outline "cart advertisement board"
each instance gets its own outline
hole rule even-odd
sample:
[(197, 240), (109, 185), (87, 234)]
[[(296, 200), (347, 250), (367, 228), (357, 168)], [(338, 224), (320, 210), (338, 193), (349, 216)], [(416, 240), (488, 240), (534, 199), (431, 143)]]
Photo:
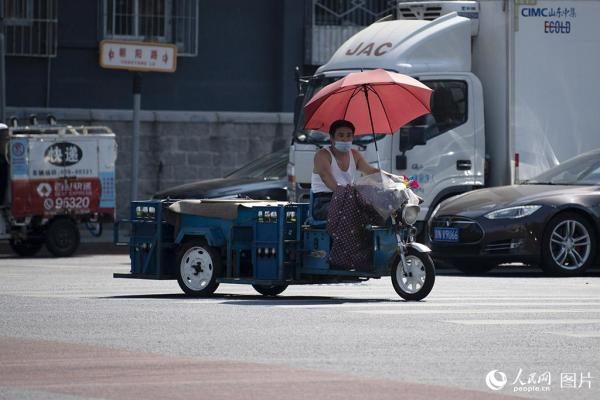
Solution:
[(77, 137), (67, 138), (56, 137), (44, 138), (29, 137), (11, 139), (11, 183), (12, 203), (11, 212), (15, 218), (36, 215), (47, 217), (67, 212), (71, 214), (84, 214), (97, 213), (114, 215), (115, 202), (114, 161), (116, 157), (116, 147), (112, 138)]

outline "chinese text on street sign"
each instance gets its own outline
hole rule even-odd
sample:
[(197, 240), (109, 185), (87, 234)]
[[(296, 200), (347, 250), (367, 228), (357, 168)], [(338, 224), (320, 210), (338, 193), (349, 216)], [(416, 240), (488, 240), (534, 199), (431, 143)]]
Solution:
[(133, 71), (160, 72), (174, 72), (176, 68), (177, 54), (177, 50), (175, 45), (168, 44), (136, 42), (104, 40), (100, 44), (100, 64), (102, 68), (123, 69)]

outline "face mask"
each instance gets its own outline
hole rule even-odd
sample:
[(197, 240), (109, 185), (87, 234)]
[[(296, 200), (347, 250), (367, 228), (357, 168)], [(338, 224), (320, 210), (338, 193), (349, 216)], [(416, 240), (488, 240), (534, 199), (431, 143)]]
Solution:
[(342, 142), (335, 142), (335, 148), (340, 151), (343, 152), (349, 152), (352, 147), (352, 142), (346, 142), (340, 141)]

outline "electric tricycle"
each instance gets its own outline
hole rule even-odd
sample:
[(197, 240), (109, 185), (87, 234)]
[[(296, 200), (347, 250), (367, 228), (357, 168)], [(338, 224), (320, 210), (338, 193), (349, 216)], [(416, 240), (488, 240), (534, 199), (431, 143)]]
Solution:
[[(415, 241), (416, 229), (413, 225), (419, 213), (419, 198), (404, 185), (382, 177), (373, 182), (363, 182), (355, 186), (370, 205), (382, 216), (380, 225), (364, 225), (368, 263), (358, 268), (331, 264), (329, 255), (334, 243), (324, 221), (315, 221), (311, 216), (311, 204), (236, 199), (232, 200), (159, 200), (133, 201), (130, 205), (130, 218), (116, 223), (114, 240), (116, 244), (128, 244), (132, 267), (129, 273), (115, 273), (114, 278), (176, 279), (184, 292), (191, 296), (211, 296), (221, 283), (252, 285), (256, 291), (266, 296), (275, 296), (283, 292), (289, 285), (359, 282), (390, 275), (394, 289), (402, 299), (417, 301), (426, 297), (434, 286), (435, 268), (427, 247)], [(128, 224), (130, 228), (129, 242), (121, 242), (119, 238), (119, 224)]]

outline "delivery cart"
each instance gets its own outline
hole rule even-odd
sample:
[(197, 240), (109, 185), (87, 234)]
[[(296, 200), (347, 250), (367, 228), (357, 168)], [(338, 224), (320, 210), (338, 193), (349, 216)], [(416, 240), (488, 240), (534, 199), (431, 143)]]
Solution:
[[(368, 233), (368, 263), (357, 268), (330, 264), (329, 257), (333, 242), (322, 221), (314, 221), (310, 216), (310, 205), (305, 203), (268, 202), (256, 200), (159, 200), (133, 201), (130, 206), (130, 218), (118, 222), (114, 230), (116, 244), (128, 245), (131, 264), (130, 273), (114, 273), (115, 278), (160, 279), (176, 279), (184, 293), (194, 296), (208, 296), (214, 293), (220, 283), (250, 284), (261, 294), (269, 296), (278, 295), (290, 285), (359, 282), (390, 275), (395, 291), (405, 300), (420, 300), (428, 295), (434, 284), (435, 270), (428, 248), (414, 240), (416, 229), (412, 226), (419, 212), (419, 206), (399, 196), (400, 205), (392, 211), (383, 226), (370, 225), (363, 227)], [(130, 235), (128, 242), (119, 239), (119, 225), (129, 225)]]
[(58, 125), (51, 119), (47, 125), (36, 124), (23, 126), (0, 124), (0, 240), (6, 240), (18, 255), (31, 256), (38, 252), (44, 244), (54, 256), (71, 256), (80, 244), (79, 223), (85, 223), (93, 234), (100, 235), (103, 222), (115, 222), (115, 165), (117, 150), (115, 135), (109, 128), (102, 126), (74, 126)]

